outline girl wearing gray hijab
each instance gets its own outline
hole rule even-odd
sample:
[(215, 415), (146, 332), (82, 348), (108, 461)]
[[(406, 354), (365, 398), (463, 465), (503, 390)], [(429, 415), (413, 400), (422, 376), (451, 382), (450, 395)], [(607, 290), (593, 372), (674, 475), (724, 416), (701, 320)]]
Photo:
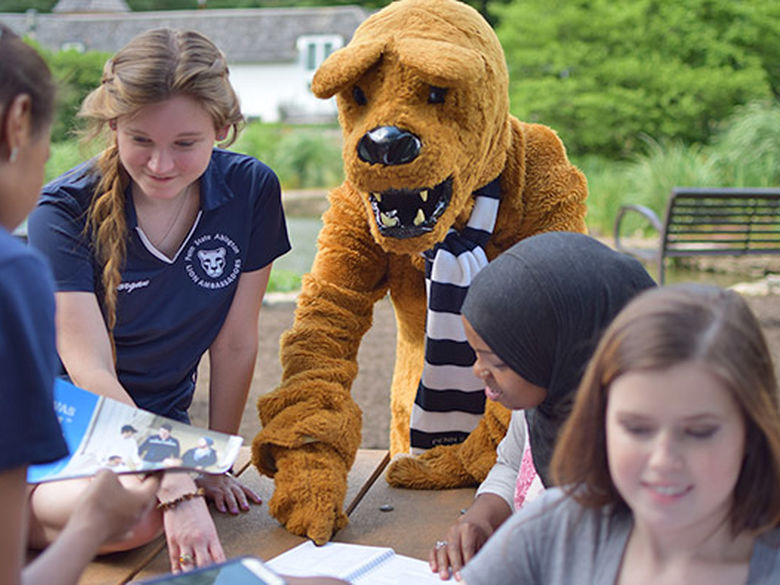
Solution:
[(486, 383), (485, 394), (513, 411), (507, 434), (497, 450), (497, 462), (479, 489), (474, 503), (449, 530), (446, 540), (438, 541), (429, 554), (430, 567), (445, 579), (452, 572), (458, 581), (460, 569), (523, 500), (520, 490), (529, 490), (535, 471), (538, 476), (533, 482), (541, 488), (551, 485), (548, 469), (558, 431), (569, 414), (577, 386), (602, 332), (618, 312), (639, 292), (656, 284), (639, 262), (585, 235), (567, 232), (549, 232), (524, 239), (495, 259), (475, 277), (461, 308), (467, 339), (477, 355), (473, 370)]

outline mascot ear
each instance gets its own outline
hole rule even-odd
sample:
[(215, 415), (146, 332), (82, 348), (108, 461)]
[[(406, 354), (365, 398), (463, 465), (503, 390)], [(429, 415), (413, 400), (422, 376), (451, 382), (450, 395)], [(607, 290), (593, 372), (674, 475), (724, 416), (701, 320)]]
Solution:
[(311, 90), (317, 97), (327, 99), (353, 84), (380, 58), (385, 45), (375, 42), (350, 45), (334, 52), (325, 60), (315, 73), (311, 85)]
[(463, 85), (478, 83), (486, 77), (486, 64), (481, 54), (477, 51), (445, 41), (416, 38), (404, 38), (396, 40), (395, 47), (404, 66), (410, 68), (429, 83), (446, 87), (455, 87)]

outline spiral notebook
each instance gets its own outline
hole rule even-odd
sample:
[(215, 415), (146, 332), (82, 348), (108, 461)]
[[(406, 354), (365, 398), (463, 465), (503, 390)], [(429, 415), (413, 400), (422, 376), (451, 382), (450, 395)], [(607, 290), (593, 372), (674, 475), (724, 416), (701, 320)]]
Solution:
[(441, 584), (442, 580), (431, 571), (427, 562), (395, 553), (392, 548), (332, 542), (317, 547), (312, 541), (308, 541), (266, 562), (269, 567), (280, 574), (292, 576), (326, 576), (337, 577), (358, 585), (390, 585)]

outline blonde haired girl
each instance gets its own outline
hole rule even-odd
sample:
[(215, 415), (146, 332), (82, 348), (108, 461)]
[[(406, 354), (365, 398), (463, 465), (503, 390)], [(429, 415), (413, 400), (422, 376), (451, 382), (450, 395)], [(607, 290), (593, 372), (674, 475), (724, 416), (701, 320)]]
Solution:
[[(243, 121), (224, 55), (202, 33), (161, 29), (140, 34), (105, 64), (101, 85), (86, 97), (79, 114), (88, 121), (87, 139), (107, 137), (107, 146), (98, 157), (69, 171), (43, 188), (42, 201), (29, 220), (30, 242), (50, 259), (56, 279), (58, 350), (68, 376), (81, 387), (187, 423), (199, 362), (206, 350), (210, 359), (210, 429), (237, 433), (254, 369), (258, 338), (258, 315), (273, 260), (290, 249), (275, 173), (254, 158), (213, 147), (232, 143)], [(192, 498), (149, 516), (146, 526), (111, 549), (123, 550), (150, 541), (164, 524), (172, 568), (175, 572), (221, 560), (225, 557), (203, 498)], [(229, 476), (193, 481), (186, 476), (168, 475), (157, 496), (164, 503), (203, 488), (218, 510), (238, 513), (260, 498)], [(33, 498), (33, 544), (44, 546), (59, 529), (70, 505), (84, 489), (83, 481), (38, 488)]]

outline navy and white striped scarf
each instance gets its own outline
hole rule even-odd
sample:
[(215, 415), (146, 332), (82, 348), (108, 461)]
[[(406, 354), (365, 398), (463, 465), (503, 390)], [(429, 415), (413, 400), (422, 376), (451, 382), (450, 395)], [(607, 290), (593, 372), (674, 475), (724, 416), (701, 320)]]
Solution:
[(428, 303), (426, 327), (425, 363), (412, 411), (410, 425), (410, 441), (412, 454), (435, 446), (462, 442), (475, 427), (484, 413), (485, 403), (484, 382), (475, 376), (472, 371), (475, 355), (466, 339), (460, 315), (460, 309), (473, 277), (488, 263), (484, 248), (493, 231), (500, 201), (500, 185), (497, 179), (474, 192), (475, 202), (466, 227), (460, 233), (451, 228), (443, 241), (424, 253), (426, 268), (426, 288)]

